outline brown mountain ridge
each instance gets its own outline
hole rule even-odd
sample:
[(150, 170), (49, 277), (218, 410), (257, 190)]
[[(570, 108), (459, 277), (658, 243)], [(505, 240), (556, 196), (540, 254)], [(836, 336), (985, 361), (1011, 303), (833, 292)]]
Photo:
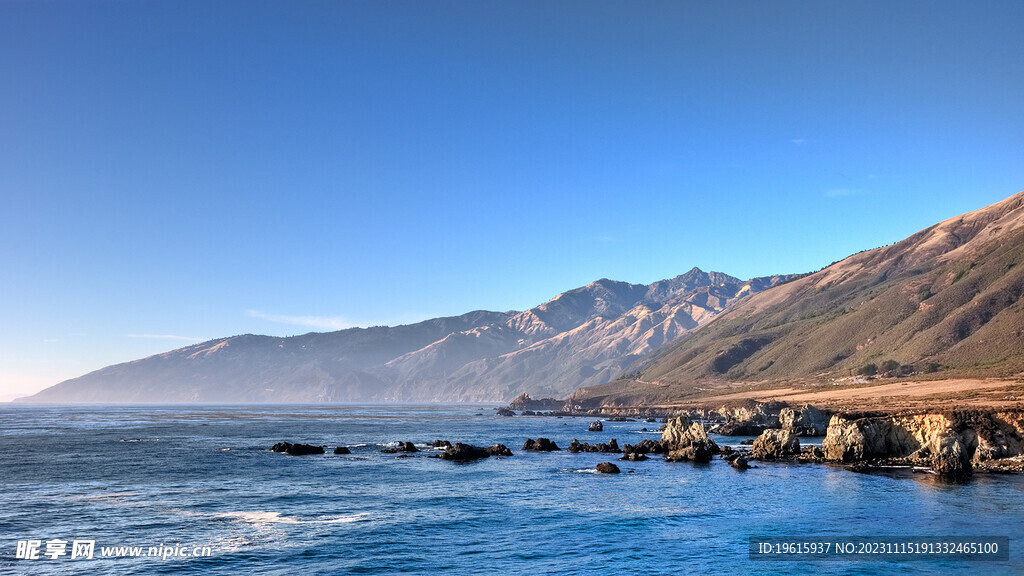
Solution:
[(581, 404), (629, 405), (674, 402), (737, 392), (745, 383), (750, 388), (789, 385), (795, 390), (860, 381), (875, 373), (920, 379), (993, 378), (1012, 381), (1024, 374), (1024, 315), (1020, 296), (1024, 294), (1024, 192), (996, 204), (941, 222), (892, 245), (858, 253), (817, 272), (756, 294), (665, 350), (645, 366), (636, 377), (578, 391), (572, 399)]

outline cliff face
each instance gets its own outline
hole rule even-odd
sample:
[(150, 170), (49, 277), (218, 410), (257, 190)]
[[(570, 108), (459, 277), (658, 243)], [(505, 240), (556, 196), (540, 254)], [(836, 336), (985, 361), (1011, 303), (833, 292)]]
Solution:
[(1024, 305), (1024, 196), (1022, 192), (998, 204), (939, 223), (895, 244), (853, 255), (820, 271), (756, 294), (716, 318), (713, 322), (663, 351), (637, 378), (583, 391), (573, 396), (580, 404), (669, 401), (690, 397), (709, 384), (737, 382), (774, 382), (799, 379), (822, 380), (851, 376), (859, 371), (937, 373), (941, 377), (1010, 377), (1024, 372)]
[(705, 273), (696, 268), (678, 277), (647, 285), (601, 280), (562, 294), (528, 311), (504, 313), (481, 311), (404, 326), (355, 329), (282, 338), (248, 335), (219, 339), (124, 364), (114, 365), (52, 387), (26, 400), (42, 402), (360, 402), (507, 401), (526, 391), (536, 396), (564, 397), (580, 386), (602, 383), (637, 367), (649, 354), (704, 324), (730, 306), (791, 277), (760, 278), (747, 282), (716, 272)]

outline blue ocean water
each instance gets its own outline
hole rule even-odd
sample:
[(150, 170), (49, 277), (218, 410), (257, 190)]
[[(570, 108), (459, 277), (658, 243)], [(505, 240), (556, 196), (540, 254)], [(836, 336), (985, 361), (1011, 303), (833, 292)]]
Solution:
[[(466, 574), (713, 573), (836, 574), (1024, 574), (1020, 535), (1024, 520), (1024, 477), (980, 475), (961, 485), (902, 470), (864, 475), (825, 465), (768, 464), (740, 473), (718, 459), (709, 464), (616, 461), (624, 473), (604, 476), (591, 471), (598, 462), (613, 461), (616, 455), (525, 452), (519, 449), (526, 438), (549, 437), (565, 448), (574, 437), (591, 443), (616, 438), (620, 445), (658, 436), (657, 425), (641, 422), (606, 422), (602, 434), (585, 431), (592, 418), (496, 417), (491, 406), (7, 406), (0, 408), (0, 568), (2, 574)], [(1009, 561), (919, 561), (858, 560), (762, 561), (748, 558), (748, 538), (878, 536), (1009, 536)], [(400, 439), (423, 445), (435, 439), (510, 446), (516, 455), (460, 464), (427, 457), (429, 449), (404, 459), (379, 452), (383, 444)], [(16, 559), (17, 542), (31, 539), (45, 540), (96, 540), (95, 558)], [(210, 547), (211, 555), (198, 558), (99, 558), (102, 546), (169, 546)], [(351, 446), (352, 455), (287, 456), (265, 450), (278, 441)], [(737, 444), (737, 438), (715, 438), (721, 444)]]

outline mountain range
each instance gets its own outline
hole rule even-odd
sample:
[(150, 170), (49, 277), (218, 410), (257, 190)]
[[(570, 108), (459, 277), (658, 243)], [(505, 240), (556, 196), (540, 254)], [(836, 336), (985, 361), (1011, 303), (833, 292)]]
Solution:
[(538, 396), (564, 397), (580, 387), (601, 384), (640, 366), (651, 354), (705, 324), (726, 309), (796, 276), (774, 276), (742, 281), (729, 275), (693, 269), (680, 276), (646, 285), (603, 279), (561, 294), (536, 307), (520, 312), (479, 311), (402, 326), (358, 328), (288, 337), (245, 335), (222, 338), (102, 369), (59, 383), (19, 402), (436, 402), (507, 401), (525, 392)]
[(1024, 365), (1024, 192), (996, 204), (938, 223), (892, 245), (858, 253), (821, 270), (751, 296), (716, 317), (714, 321), (664, 349), (636, 373), (606, 384), (577, 391), (570, 400), (581, 405), (645, 405), (709, 396), (716, 386), (735, 391), (733, 384), (766, 385), (836, 384), (877, 374), (923, 379), (988, 378), (1021, 381)]

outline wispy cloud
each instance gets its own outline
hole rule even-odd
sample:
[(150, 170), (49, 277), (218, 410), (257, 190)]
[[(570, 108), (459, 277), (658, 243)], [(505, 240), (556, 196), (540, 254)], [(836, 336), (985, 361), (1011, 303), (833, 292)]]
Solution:
[(128, 334), (125, 336), (129, 338), (146, 339), (164, 339), (171, 340), (190, 341), (197, 342), (207, 340), (204, 338), (200, 338), (176, 335), (168, 334)]
[(354, 327), (354, 323), (340, 316), (331, 317), (319, 316), (296, 316), (266, 313), (258, 310), (247, 310), (246, 315), (251, 318), (255, 318), (272, 322), (314, 328), (334, 330), (339, 330)]
[(863, 194), (868, 191), (861, 189), (835, 188), (834, 189), (825, 190), (825, 195), (831, 198), (836, 198), (854, 196)]
[(794, 144), (799, 145), (805, 144), (806, 140), (802, 138), (797, 138), (789, 140)]

